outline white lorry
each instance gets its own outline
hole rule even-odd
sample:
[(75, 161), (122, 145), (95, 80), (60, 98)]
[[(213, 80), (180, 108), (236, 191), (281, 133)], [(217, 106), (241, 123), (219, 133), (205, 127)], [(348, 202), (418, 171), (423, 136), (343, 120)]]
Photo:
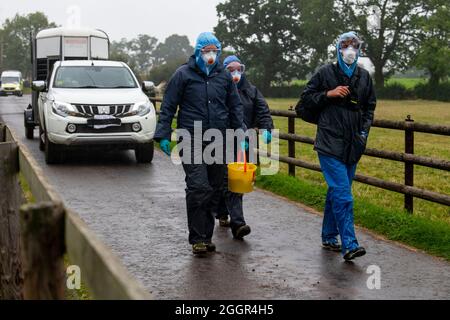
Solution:
[[(155, 108), (143, 91), (154, 90), (153, 82), (145, 82), (140, 86), (136, 77), (125, 63), (106, 60), (108, 53), (109, 42), (104, 34), (96, 31), (68, 30), (59, 28), (39, 32), (37, 40), (47, 39), (45, 43), (36, 42), (37, 59), (42, 59), (46, 55), (47, 66), (45, 76), (43, 66), (41, 73), (37, 72), (38, 77), (32, 84), (34, 95), (32, 108), (25, 111), (25, 118), (32, 117), (34, 124), (39, 126), (40, 149), (45, 152), (45, 159), (48, 164), (59, 163), (64, 159), (64, 149), (82, 146), (100, 146), (135, 150), (136, 160), (140, 163), (148, 163), (152, 162), (154, 149), (153, 138), (156, 126), (156, 115)], [(51, 59), (49, 55), (57, 52), (56, 47), (64, 43), (60, 56)], [(24, 125), (27, 127), (27, 118)], [(44, 49), (39, 45), (45, 45)]]

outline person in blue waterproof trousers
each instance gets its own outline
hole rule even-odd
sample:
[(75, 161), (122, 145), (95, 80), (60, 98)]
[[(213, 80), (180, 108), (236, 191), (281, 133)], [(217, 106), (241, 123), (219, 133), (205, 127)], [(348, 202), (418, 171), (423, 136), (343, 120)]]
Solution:
[[(365, 150), (376, 107), (376, 98), (372, 81), (368, 72), (358, 66), (358, 59), (360, 55), (361, 41), (355, 32), (349, 32), (341, 35), (336, 45), (338, 62), (321, 67), (308, 83), (302, 95), (300, 105), (313, 112), (319, 112), (317, 133), (315, 148), (318, 154), (322, 171), (329, 188), (327, 194), (323, 225), (322, 237), (323, 247), (330, 250), (342, 252), (345, 260), (349, 261), (366, 254), (366, 250), (360, 246), (355, 236), (352, 188), (352, 184), (358, 163)], [(341, 245), (337, 238), (340, 234)]]
[[(259, 90), (252, 84), (247, 79), (245, 75), (245, 66), (237, 56), (233, 55), (228, 57), (224, 61), (224, 66), (231, 74), (237, 86), (240, 98), (244, 107), (244, 122), (247, 128), (257, 128), (262, 130), (264, 143), (269, 144), (272, 139), (271, 131), (274, 127), (268, 104)], [(224, 182), (224, 192), (219, 202), (217, 210), (216, 217), (219, 221), (220, 226), (225, 227), (231, 227), (232, 233), (235, 238), (241, 240), (251, 233), (251, 228), (245, 221), (243, 209), (243, 195), (230, 192), (228, 189), (228, 175), (226, 174)], [(249, 154), (247, 149), (247, 159), (249, 159)], [(243, 152), (247, 146), (243, 146)]]
[[(223, 67), (219, 62), (222, 47), (218, 39), (210, 31), (199, 35), (195, 49), (195, 54), (190, 57), (189, 61), (176, 71), (168, 83), (161, 108), (161, 111), (155, 134), (155, 140), (159, 142), (162, 150), (170, 156), (170, 143), (172, 130), (171, 126), (175, 113), (179, 108), (177, 128), (187, 130), (191, 135), (193, 140), (200, 138), (193, 135), (195, 124), (201, 122), (203, 130), (212, 129), (218, 129), (224, 134), (227, 129), (246, 129), (243, 120), (243, 106), (241, 102), (235, 85), (230, 74)], [(212, 238), (215, 225), (215, 218), (213, 212), (214, 202), (218, 194), (222, 193), (223, 183), (226, 167), (225, 161), (207, 165), (202, 157), (200, 165), (193, 158), (203, 152), (210, 142), (205, 142), (202, 135), (200, 145), (202, 150), (194, 150), (195, 143), (192, 143), (190, 161), (186, 161), (185, 154), (181, 155), (183, 166), (186, 176), (186, 198), (189, 234), (189, 241), (195, 254), (204, 254), (208, 252), (213, 252), (217, 249), (212, 242)]]

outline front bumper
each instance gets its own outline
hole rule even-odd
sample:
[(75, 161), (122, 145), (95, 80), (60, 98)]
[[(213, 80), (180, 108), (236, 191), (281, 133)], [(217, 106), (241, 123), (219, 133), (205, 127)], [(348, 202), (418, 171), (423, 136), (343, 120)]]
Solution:
[[(66, 118), (50, 113), (47, 119), (47, 131), (48, 137), (51, 142), (56, 144), (70, 146), (109, 145), (129, 145), (130, 149), (139, 144), (148, 143), (152, 141), (155, 133), (156, 125), (156, 115), (148, 115), (144, 117), (135, 116), (135, 117), (122, 118), (122, 125), (119, 127), (112, 127), (104, 129), (94, 129), (87, 126), (87, 118), (69, 117)], [(78, 130), (74, 133), (69, 133), (67, 128), (69, 124), (75, 124)], [(141, 124), (141, 130), (133, 133), (132, 126), (135, 122)]]
[(6, 96), (7, 95), (20, 95), (22, 94), (22, 90), (19, 88), (6, 88), (4, 87), (0, 89), (0, 95)]

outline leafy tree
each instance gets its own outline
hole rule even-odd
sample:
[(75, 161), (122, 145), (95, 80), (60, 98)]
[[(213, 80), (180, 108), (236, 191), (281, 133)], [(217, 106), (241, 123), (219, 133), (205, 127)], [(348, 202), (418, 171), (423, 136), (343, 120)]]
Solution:
[[(335, 0), (335, 5), (340, 18), (342, 19), (349, 30), (353, 29), (361, 35), (367, 46), (365, 52), (375, 66), (375, 80), (377, 87), (384, 88), (385, 78), (391, 76), (394, 72), (403, 70), (410, 66), (419, 45), (419, 36), (423, 32), (418, 23), (421, 18), (429, 15), (431, 9), (427, 0)], [(372, 27), (368, 23), (368, 17), (375, 16), (379, 21), (378, 26)]]
[(130, 52), (131, 45), (131, 41), (129, 41), (125, 38), (123, 38), (119, 41), (112, 41), (110, 47), (110, 59), (114, 61), (120, 61), (126, 63), (132, 70), (138, 78), (141, 78), (139, 74), (139, 69), (136, 61)]
[(421, 38), (421, 46), (418, 52), (415, 62), (416, 66), (427, 70), (430, 76), (430, 85), (435, 86), (442, 80), (450, 75), (450, 8), (448, 4), (443, 3), (441, 4), (437, 3), (437, 9), (431, 17), (422, 19), (421, 24), (425, 32)]
[[(333, 46), (337, 36), (343, 32), (345, 26), (343, 20), (341, 19), (333, 1), (327, 0), (299, 0), (298, 3), (300, 12), (301, 12), (299, 24), (301, 27), (296, 29), (300, 31), (299, 37), (304, 41), (310, 56), (309, 63), (310, 69), (313, 70), (325, 62), (329, 59), (329, 50), (330, 46)], [(335, 51), (333, 48), (333, 57), (335, 57)]]
[(175, 34), (166, 38), (165, 42), (158, 45), (154, 52), (155, 66), (159, 66), (163, 64), (169, 63), (170, 65), (174, 61), (185, 61), (194, 53), (194, 48), (190, 44), (189, 40), (187, 36), (182, 36)]
[(21, 71), (25, 77), (30, 77), (32, 72), (30, 59), (31, 55), (30, 35), (32, 34), (36, 35), (40, 30), (48, 28), (56, 27), (56, 23), (50, 23), (44, 13), (40, 12), (36, 12), (26, 15), (22, 15), (16, 14), (14, 18), (10, 19), (6, 19), (3, 25), (3, 29), (0, 34), (1, 35), (0, 40), (3, 50), (3, 62), (2, 69), (16, 69)]
[(300, 12), (297, 1), (291, 0), (229, 0), (217, 6), (219, 21), (215, 29), (217, 36), (223, 43), (225, 47), (230, 46), (239, 54), (247, 67), (249, 77), (260, 87), (263, 92), (267, 92), (270, 87), (271, 83), (280, 83), (306, 74), (307, 49), (302, 41), (299, 23)]
[(128, 44), (128, 48), (134, 61), (140, 75), (142, 76), (146, 74), (152, 68), (154, 61), (153, 55), (158, 41), (155, 37), (143, 34), (139, 34), (135, 39), (131, 40)]

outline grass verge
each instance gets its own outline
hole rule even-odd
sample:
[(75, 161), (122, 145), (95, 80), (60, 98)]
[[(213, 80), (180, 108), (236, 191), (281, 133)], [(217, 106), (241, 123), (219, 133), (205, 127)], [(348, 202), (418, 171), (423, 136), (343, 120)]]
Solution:
[[(355, 223), (360, 226), (371, 230), (391, 240), (400, 242), (417, 248), (450, 261), (450, 225), (444, 221), (434, 220), (419, 216), (411, 215), (404, 211), (378, 206), (363, 199), (355, 198)], [(299, 202), (320, 211), (323, 211), (325, 202), (326, 192), (326, 188), (322, 186), (316, 185), (306, 180), (302, 180), (282, 173), (271, 176), (259, 176), (256, 184), (259, 188), (264, 189), (294, 201)]]

